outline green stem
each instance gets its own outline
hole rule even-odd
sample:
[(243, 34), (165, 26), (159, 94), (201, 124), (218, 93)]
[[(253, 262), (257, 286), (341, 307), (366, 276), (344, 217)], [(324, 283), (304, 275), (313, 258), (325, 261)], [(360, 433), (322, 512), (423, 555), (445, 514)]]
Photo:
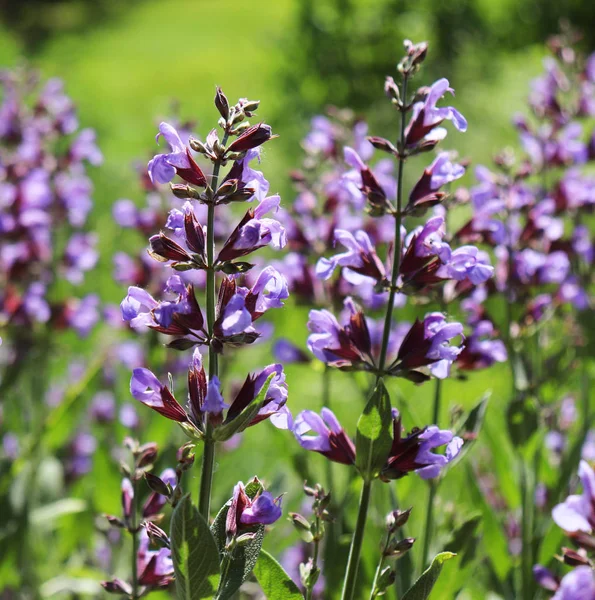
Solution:
[(391, 534), (387, 532), (385, 543), (381, 554), (372, 585), (370, 596), (370, 600), (374, 600), (379, 596), (376, 592), (377, 584), (385, 562), (389, 544), (391, 538)]
[(342, 595), (342, 600), (353, 600), (355, 592), (355, 588), (365, 526), (366, 523), (371, 491), (371, 481), (364, 481), (361, 494), (358, 516), (349, 554)]
[[(322, 377), (322, 406), (330, 409), (331, 394), (330, 393), (330, 382), (331, 370), (329, 366), (325, 366)], [(336, 491), (334, 488), (333, 465), (332, 461), (328, 460), (326, 462), (326, 470), (328, 491), (331, 491), (334, 495)]]
[[(214, 164), (210, 187), (211, 191), (208, 206), (206, 247), (207, 255), (206, 282), (206, 298), (207, 328), (209, 339), (212, 342), (216, 312), (216, 283), (215, 260), (215, 233), (214, 229), (215, 209), (214, 195), (218, 185), (219, 172), (221, 167), (221, 160), (217, 160)], [(212, 426), (207, 417), (202, 464), (199, 499), (199, 512), (208, 522), (210, 515), (210, 506), (215, 458), (215, 442), (212, 436)], [(209, 362), (208, 369), (210, 381), (218, 375), (218, 358), (211, 342), (208, 351)], [(223, 147), (227, 142), (228, 136), (226, 132), (222, 141)]]
[(136, 474), (132, 477), (133, 495), (131, 521), (129, 531), (132, 537), (132, 553), (131, 562), (132, 582), (131, 580), (132, 587), (131, 600), (136, 600), (139, 596), (138, 570), (137, 567), (138, 541), (138, 492), (139, 492), (137, 483)]
[[(421, 557), (421, 571), (423, 572), (428, 560), (430, 546), (432, 539), (434, 515), (434, 504), (438, 486), (438, 482), (432, 479), (429, 483), (429, 493), (425, 523), (423, 549)], [(442, 381), (439, 379), (435, 379), (435, 388), (433, 408), (433, 418), (432, 423), (438, 425), (441, 403)]]
[[(395, 224), (395, 235), (393, 253), (393, 260), (388, 301), (384, 325), (382, 342), (379, 361), (377, 380), (382, 376), (382, 372), (385, 367), (393, 313), (393, 309), (396, 292), (396, 286), (400, 269), (401, 247), (402, 203), (402, 184), (405, 159), (405, 128), (406, 124), (405, 111), (405, 106), (401, 110), (401, 121), (399, 151), (396, 207)], [(403, 79), (401, 97), (405, 105), (407, 101), (407, 75)]]
[[(312, 559), (312, 572), (316, 572), (318, 569), (318, 561), (320, 546), (320, 540), (318, 533), (314, 539), (314, 551)], [(306, 600), (312, 600), (313, 596), (314, 587), (315, 583), (308, 585), (306, 593)], [(320, 532), (320, 519), (317, 515), (316, 520), (316, 532)]]
[(221, 567), (221, 575), (217, 591), (216, 600), (220, 598), (221, 593), (224, 588), (225, 583), (229, 574), (229, 570), (231, 565), (233, 556), (234, 549), (229, 552), (225, 552)]

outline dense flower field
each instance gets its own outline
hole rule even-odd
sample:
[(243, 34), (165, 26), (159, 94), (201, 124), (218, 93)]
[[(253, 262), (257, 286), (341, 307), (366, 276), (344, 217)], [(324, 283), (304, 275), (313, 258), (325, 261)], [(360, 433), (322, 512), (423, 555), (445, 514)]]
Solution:
[[(526, 113), (510, 116), (518, 133), (518, 147), (502, 149), (486, 167), (449, 149), (450, 141), (474, 126), (459, 112), (449, 80), (426, 81), (423, 71), (429, 44), (406, 42), (395, 72), (386, 76), (383, 92), (395, 118), (378, 132), (348, 109), (331, 107), (313, 120), (302, 141), (302, 161), (288, 174), (296, 194), (286, 199), (271, 191), (265, 168), (277, 136), (261, 118), (260, 101), (230, 98), (218, 87), (204, 136), (177, 114), (159, 124), (154, 144), (131, 177), (145, 201), (110, 198), (117, 245), (101, 258), (91, 216), (95, 203), (91, 174), (102, 165), (101, 140), (80, 122), (63, 82), (21, 68), (2, 72), (0, 118), (0, 378), (2, 442), (0, 453), (0, 585), (3, 597), (129, 597), (316, 599), (398, 598), (402, 600), (473, 598), (595, 600), (595, 433), (591, 403), (593, 209), (595, 202), (595, 58), (576, 51), (572, 32), (551, 38), (543, 75), (530, 83)], [(473, 385), (478, 370), (511, 380), (498, 388), (497, 413), (487, 386), (473, 405), (463, 405), (452, 391)], [(122, 299), (119, 306), (103, 302), (95, 277), (100, 259), (111, 261)], [(432, 388), (430, 410), (420, 412), (409, 396), (418, 385)], [(287, 324), (308, 313), (302, 336)], [(475, 175), (471, 187), (458, 185), (468, 171)], [(293, 396), (291, 381), (300, 379), (300, 398)]]

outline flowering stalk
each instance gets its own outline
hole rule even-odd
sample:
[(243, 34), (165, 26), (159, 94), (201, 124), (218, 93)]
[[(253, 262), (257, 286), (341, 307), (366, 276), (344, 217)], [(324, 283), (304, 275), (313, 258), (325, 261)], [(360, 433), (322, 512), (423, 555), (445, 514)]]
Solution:
[[(209, 193), (210, 199), (208, 206), (206, 251), (207, 249), (206, 288), (207, 330), (210, 341), (213, 337), (215, 318), (216, 292), (216, 275), (214, 266), (215, 248), (215, 203), (214, 192), (217, 188), (220, 168), (221, 168), (221, 158), (214, 163)], [(215, 456), (215, 443), (212, 437), (212, 426), (210, 420), (207, 420), (202, 461), (199, 500), (199, 511), (208, 521), (210, 509), (210, 502)], [(209, 366), (209, 381), (218, 376), (218, 359), (212, 343), (208, 346)], [(228, 135), (226, 130), (222, 142), (223, 147), (227, 143)]]
[(350, 600), (354, 599), (356, 581), (363, 538), (369, 505), (371, 492), (371, 481), (364, 480), (361, 493), (357, 520), (351, 544), (342, 595), (342, 600)]
[(385, 366), (391, 327), (396, 290), (396, 286), (400, 268), (401, 248), (402, 202), (402, 185), (404, 166), (406, 157), (405, 152), (405, 135), (407, 103), (407, 89), (408, 73), (404, 71), (403, 76), (401, 96), (403, 100), (400, 106), (401, 122), (400, 135), (398, 147), (398, 167), (397, 190), (395, 222), (395, 234), (390, 288), (385, 319), (379, 362), (379, 372), (377, 376), (377, 382), (380, 377)]
[(133, 494), (132, 503), (132, 508), (130, 518), (130, 525), (129, 532), (132, 538), (131, 573), (131, 585), (132, 587), (131, 600), (137, 600), (139, 596), (138, 569), (137, 565), (138, 545), (138, 532), (139, 528), (138, 521), (138, 481), (135, 475), (132, 481), (132, 490)]
[[(403, 100), (400, 106), (401, 121), (399, 142), (397, 192), (395, 222), (395, 237), (393, 253), (393, 261), (388, 301), (386, 311), (376, 382), (380, 380), (385, 367), (391, 329), (394, 304), (400, 267), (401, 246), (402, 204), (402, 182), (405, 158), (405, 138), (407, 81), (408, 75), (404, 71), (403, 76), (401, 96)], [(343, 588), (342, 600), (350, 600), (354, 597), (355, 587), (365, 527), (371, 492), (371, 481), (364, 480), (360, 500), (357, 521), (351, 544)]]

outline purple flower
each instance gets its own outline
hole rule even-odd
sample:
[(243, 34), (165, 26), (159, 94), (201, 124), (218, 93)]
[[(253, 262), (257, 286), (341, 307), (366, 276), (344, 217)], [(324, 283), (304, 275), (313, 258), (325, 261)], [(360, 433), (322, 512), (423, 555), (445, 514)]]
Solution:
[(579, 476), (583, 486), (583, 491), (581, 495), (570, 495), (563, 503), (556, 505), (552, 511), (552, 517), (555, 523), (564, 530), (569, 533), (575, 533), (579, 532), (592, 533), (595, 523), (595, 474), (592, 469), (586, 461), (581, 460), (579, 467)]
[(334, 256), (328, 259), (323, 257), (318, 260), (316, 267), (316, 274), (320, 279), (328, 280), (337, 266), (346, 267), (364, 276), (369, 277), (376, 281), (382, 281), (385, 277), (384, 267), (376, 253), (374, 247), (367, 233), (361, 230), (353, 234), (346, 230), (336, 229), (334, 233), (334, 240), (347, 248), (346, 252)]
[(235, 293), (226, 305), (222, 317), (221, 326), (221, 330), (225, 336), (233, 336), (244, 332), (252, 326), (252, 316), (250, 312), (246, 307), (245, 300), (245, 293)]
[(71, 327), (82, 337), (86, 337), (91, 331), (100, 318), (99, 309), (100, 301), (98, 296), (94, 294), (90, 294), (81, 299), (71, 299), (68, 304), (67, 309), (67, 324)]
[(159, 127), (159, 132), (156, 137), (156, 141), (159, 142), (159, 137), (163, 137), (170, 147), (170, 153), (156, 155), (148, 164), (148, 171), (151, 182), (164, 184), (170, 182), (174, 177), (177, 174), (189, 183), (201, 186), (206, 185), (206, 179), (198, 166), (191, 157), (189, 149), (184, 144), (175, 128), (163, 121)]
[(453, 107), (446, 107), (438, 108), (435, 104), (448, 92), (455, 94), (449, 86), (448, 80), (443, 78), (435, 82), (431, 87), (424, 101), (415, 103), (413, 107), (413, 114), (405, 132), (407, 146), (412, 146), (424, 139), (431, 141), (441, 139), (447, 134), (442, 128), (434, 129), (445, 120), (450, 120), (458, 131), (465, 132), (467, 128), (467, 123), (464, 117)]
[(70, 152), (72, 159), (79, 162), (86, 159), (91, 164), (98, 167), (103, 161), (103, 156), (96, 144), (96, 133), (92, 128), (82, 129), (70, 148)]
[[(385, 481), (401, 478), (409, 473), (414, 472), (424, 479), (431, 479), (437, 477), (445, 466), (457, 456), (463, 444), (463, 440), (447, 430), (441, 430), (434, 424), (423, 429), (415, 429), (408, 435), (404, 437), (401, 422), (401, 418), (397, 410), (393, 408), (393, 443), (389, 456), (380, 476)], [(442, 446), (446, 446), (444, 454), (438, 454), (431, 451)]]
[(264, 491), (255, 498), (248, 507), (243, 510), (240, 519), (240, 523), (247, 525), (254, 525), (258, 524), (267, 525), (271, 524), (277, 521), (282, 516), (281, 503), (281, 497), (273, 498), (269, 491)]
[(299, 363), (306, 363), (310, 362), (310, 359), (306, 353), (287, 339), (283, 338), (278, 338), (273, 345), (272, 352), (275, 359), (284, 364)]
[(326, 456), (329, 460), (343, 464), (355, 464), (355, 446), (342, 427), (333, 412), (326, 407), (321, 410), (321, 416), (310, 410), (301, 411), (295, 419), (293, 429), (294, 436), (302, 448), (310, 451), (314, 451)]
[(327, 117), (318, 115), (311, 120), (311, 129), (301, 143), (307, 153), (312, 154), (317, 154), (330, 155), (335, 147), (335, 133), (333, 124)]
[(254, 303), (253, 312), (261, 314), (272, 308), (279, 308), (283, 307), (283, 301), (289, 297), (288, 286), (286, 278), (273, 267), (269, 266), (262, 270), (251, 289), (247, 300), (250, 304)]
[(188, 415), (175, 399), (169, 388), (161, 384), (158, 378), (149, 370), (145, 368), (138, 368), (133, 371), (130, 384), (130, 391), (133, 397), (142, 403), (169, 419), (182, 423), (188, 422)]
[(83, 281), (84, 273), (94, 268), (97, 262), (99, 255), (96, 249), (97, 239), (97, 234), (75, 233), (70, 239), (65, 250), (65, 264), (66, 262), (65, 276), (67, 280), (74, 284), (81, 284)]
[(494, 269), (489, 263), (489, 258), (486, 253), (479, 251), (475, 246), (463, 246), (451, 252), (445, 251), (444, 255), (446, 258), (444, 266), (436, 272), (440, 276), (444, 272), (446, 276), (457, 281), (469, 280), (474, 285), (478, 285), (485, 282), (492, 277), (494, 273)]
[(261, 171), (254, 170), (250, 166), (250, 162), (256, 159), (260, 162), (261, 152), (260, 148), (256, 148), (248, 151), (241, 162), (242, 168), (241, 180), (245, 187), (254, 190), (254, 194), (252, 199), (255, 198), (260, 202), (264, 200), (269, 191), (270, 185)]
[(456, 359), (457, 364), (460, 369), (467, 370), (473, 370), (486, 368), (497, 362), (505, 362), (508, 357), (506, 347), (502, 340), (497, 339), (493, 339), (495, 334), (493, 322), (487, 320), (480, 320), (474, 324), (472, 333), (467, 339), (464, 347)]
[(138, 209), (133, 201), (128, 199), (120, 199), (115, 202), (112, 207), (112, 216), (118, 225), (125, 228), (132, 228), (137, 227), (139, 219)]
[(223, 411), (225, 409), (229, 408), (229, 405), (225, 403), (220, 391), (220, 383), (218, 377), (214, 376), (208, 383), (206, 396), (202, 408), (204, 412), (214, 415), (220, 415)]
[(91, 402), (90, 412), (91, 418), (100, 423), (110, 423), (115, 419), (116, 413), (116, 403), (115, 398), (112, 392), (106, 390), (96, 393)]
[(560, 585), (556, 593), (551, 600), (595, 600), (595, 575), (593, 569), (588, 566), (578, 566), (562, 578)]

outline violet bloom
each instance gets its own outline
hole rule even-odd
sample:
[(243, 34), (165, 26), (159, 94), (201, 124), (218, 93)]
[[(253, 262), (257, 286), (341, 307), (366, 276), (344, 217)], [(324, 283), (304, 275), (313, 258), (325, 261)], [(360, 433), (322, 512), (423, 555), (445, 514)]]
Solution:
[[(423, 429), (414, 429), (408, 436), (403, 436), (400, 414), (397, 410), (393, 408), (393, 443), (386, 463), (382, 470), (380, 477), (383, 481), (388, 481), (406, 476), (409, 472), (414, 472), (424, 479), (431, 479), (437, 477), (445, 466), (457, 457), (463, 445), (463, 440), (447, 430), (441, 430), (434, 424)], [(446, 446), (444, 454), (439, 454), (432, 451), (442, 446)]]
[(91, 164), (95, 166), (101, 165), (103, 161), (103, 156), (96, 144), (96, 134), (94, 130), (89, 128), (81, 130), (71, 146), (70, 151), (71, 157), (76, 161), (86, 160)]
[(460, 247), (451, 252), (445, 252), (446, 260), (444, 266), (436, 272), (440, 277), (441, 271), (448, 277), (457, 281), (469, 280), (474, 285), (478, 285), (485, 282), (493, 276), (494, 272), (494, 268), (489, 263), (489, 256), (484, 252), (482, 252), (475, 247), (470, 245)]
[(445, 107), (439, 108), (435, 105), (447, 92), (454, 94), (453, 89), (449, 87), (449, 81), (443, 78), (435, 82), (431, 87), (424, 101), (415, 103), (413, 107), (412, 116), (405, 132), (407, 146), (412, 146), (424, 139), (427, 141), (436, 142), (444, 138), (446, 134), (445, 129), (436, 127), (446, 120), (450, 120), (458, 131), (465, 132), (467, 128), (467, 121), (454, 107)]
[(263, 491), (243, 510), (240, 519), (240, 523), (246, 525), (268, 525), (277, 521), (282, 516), (281, 503), (281, 497), (274, 498), (271, 493), (267, 491)]
[(251, 253), (267, 245), (276, 250), (284, 248), (287, 242), (287, 236), (285, 228), (276, 220), (264, 216), (272, 211), (278, 211), (280, 203), (280, 197), (276, 195), (263, 199), (256, 208), (251, 208), (225, 243), (217, 258), (217, 262), (225, 262)]
[(72, 283), (78, 285), (82, 283), (84, 278), (84, 273), (94, 268), (99, 258), (99, 254), (96, 249), (97, 241), (97, 235), (84, 233), (74, 233), (67, 244), (64, 255), (66, 264), (65, 273), (66, 279)]
[(294, 435), (302, 448), (320, 453), (332, 461), (344, 464), (355, 464), (355, 446), (342, 427), (333, 412), (326, 407), (321, 410), (320, 416), (311, 410), (306, 410), (299, 413), (295, 419), (293, 430)]
[(289, 297), (288, 285), (286, 278), (273, 267), (269, 266), (262, 270), (250, 291), (251, 296), (254, 297), (254, 311), (261, 314), (272, 308), (280, 308), (284, 306), (283, 301)]
[(429, 365), (429, 369), (436, 378), (443, 379), (447, 377), (450, 371), (450, 366), (456, 359), (463, 348), (450, 345), (450, 341), (455, 338), (463, 335), (463, 327), (460, 323), (452, 322), (447, 322), (445, 317), (442, 313), (436, 312), (427, 315), (424, 319), (424, 335), (425, 339), (430, 341), (430, 346), (426, 353), (426, 358), (436, 361)]
[(330, 155), (335, 147), (335, 128), (330, 120), (324, 116), (319, 115), (312, 118), (311, 123), (311, 129), (303, 140), (302, 145), (305, 151), (310, 154), (317, 154)]
[(141, 528), (139, 546), (137, 557), (137, 568), (139, 585), (150, 586), (154, 588), (165, 588), (173, 581), (174, 571), (170, 548), (162, 548), (155, 551), (149, 550), (150, 542), (145, 528)]
[(252, 325), (252, 316), (250, 312), (246, 307), (245, 298), (247, 292), (239, 292), (234, 294), (225, 306), (220, 326), (222, 333), (226, 336), (238, 335), (251, 329)]
[(90, 413), (91, 418), (100, 423), (110, 423), (115, 419), (116, 413), (116, 403), (114, 395), (109, 391), (105, 390), (96, 393), (91, 402)]
[(580, 532), (591, 533), (595, 526), (595, 474), (592, 469), (586, 461), (581, 460), (579, 467), (579, 476), (583, 486), (583, 491), (581, 495), (571, 495), (562, 503), (555, 506), (552, 511), (552, 517), (555, 523), (564, 530), (569, 533), (576, 533)]
[(124, 321), (130, 322), (131, 326), (137, 328), (154, 327), (159, 326), (167, 328), (171, 324), (175, 313), (186, 314), (192, 310), (187, 298), (187, 291), (178, 276), (173, 276), (167, 283), (166, 289), (179, 294), (175, 302), (164, 301), (158, 302), (144, 289), (134, 286), (128, 287), (128, 294), (120, 304)]
[(132, 396), (139, 401), (167, 418), (180, 423), (185, 423), (189, 421), (188, 415), (175, 399), (172, 393), (167, 386), (161, 384), (158, 378), (149, 370), (145, 368), (138, 368), (133, 371), (130, 383), (130, 391)]
[(90, 333), (92, 329), (99, 320), (100, 316), (99, 311), (100, 301), (98, 296), (94, 294), (90, 294), (81, 299), (70, 299), (67, 305), (66, 318), (69, 326), (77, 332), (80, 337), (86, 337)]
[(556, 593), (551, 600), (595, 600), (595, 575), (593, 569), (588, 566), (578, 566), (562, 578), (560, 585)]
[(363, 230), (357, 231), (353, 234), (347, 230), (336, 229), (334, 233), (334, 240), (346, 247), (347, 251), (327, 259), (323, 257), (318, 260), (316, 267), (316, 276), (327, 281), (332, 275), (337, 266), (349, 268), (357, 273), (377, 281), (385, 279), (385, 272), (383, 264), (377, 255), (373, 245), (367, 233)]
[(225, 403), (220, 390), (220, 383), (218, 377), (214, 376), (208, 383), (207, 387), (207, 391), (204, 402), (202, 406), (203, 412), (205, 412), (214, 415), (220, 415), (223, 411), (225, 409), (229, 408), (229, 405)]
[(493, 339), (495, 334), (493, 322), (486, 320), (481, 320), (473, 325), (473, 329), (471, 334), (467, 339), (463, 349), (456, 359), (457, 364), (460, 369), (467, 370), (473, 370), (486, 368), (497, 362), (506, 362), (508, 357), (506, 347), (502, 340), (497, 339)]
[(309, 363), (310, 359), (306, 353), (288, 339), (282, 338), (278, 338), (273, 345), (272, 352), (275, 359), (284, 364), (299, 363)]
[(182, 141), (178, 133), (174, 127), (162, 121), (159, 127), (159, 132), (155, 138), (158, 143), (161, 135), (170, 147), (170, 153), (156, 155), (148, 164), (148, 171), (151, 182), (164, 184), (170, 182), (176, 174), (177, 169), (190, 170), (191, 167), (188, 149)]
[(250, 167), (250, 163), (255, 159), (260, 163), (261, 153), (261, 148), (255, 148), (248, 151), (241, 162), (242, 168), (241, 180), (245, 187), (250, 188), (255, 191), (251, 200), (255, 198), (261, 203), (267, 196), (270, 186), (263, 173)]

